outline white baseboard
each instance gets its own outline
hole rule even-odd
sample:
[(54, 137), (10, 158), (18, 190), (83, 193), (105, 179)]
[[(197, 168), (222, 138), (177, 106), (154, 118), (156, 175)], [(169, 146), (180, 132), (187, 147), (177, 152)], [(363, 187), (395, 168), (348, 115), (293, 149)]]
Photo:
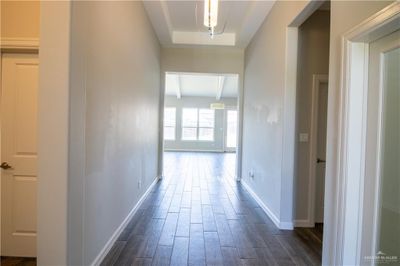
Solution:
[(291, 222), (281, 222), (277, 216), (270, 210), (258, 196), (250, 187), (244, 180), (241, 180), (241, 183), (244, 187), (254, 199), (261, 207), (263, 210), (267, 215), (279, 229), (284, 230), (293, 230), (293, 223)]
[(132, 209), (124, 220), (120, 225), (115, 231), (105, 245), (98, 255), (91, 264), (91, 265), (95, 266), (100, 265), (122, 232), (128, 224), (131, 219), (135, 214), (139, 208), (156, 183), (158, 182), (159, 178), (157, 177), (152, 183), (136, 204)]
[(295, 227), (300, 227), (311, 228), (316, 226), (308, 220), (295, 220), (294, 223)]

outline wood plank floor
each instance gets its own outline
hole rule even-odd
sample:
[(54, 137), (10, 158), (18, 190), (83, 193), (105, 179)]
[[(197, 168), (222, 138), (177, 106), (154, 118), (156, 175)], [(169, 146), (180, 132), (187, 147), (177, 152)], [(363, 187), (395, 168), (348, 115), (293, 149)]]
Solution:
[(15, 257), (4, 257), (2, 256), (0, 261), (0, 265), (3, 266), (35, 266), (36, 264), (36, 258)]
[(240, 184), (232, 181), (235, 167), (235, 154), (201, 153), (190, 153), (166, 152), (164, 158), (164, 179), (158, 182), (131, 221), (102, 263), (102, 265), (261, 265), (321, 265), (321, 241), (316, 237), (312, 237), (312, 230), (280, 231), (264, 213), (260, 207)]

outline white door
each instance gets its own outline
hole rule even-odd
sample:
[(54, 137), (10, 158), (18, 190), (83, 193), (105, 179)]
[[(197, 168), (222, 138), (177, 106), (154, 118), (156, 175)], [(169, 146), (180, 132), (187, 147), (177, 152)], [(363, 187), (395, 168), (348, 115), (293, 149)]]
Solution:
[(226, 119), (226, 123), (225, 142), (225, 151), (232, 152), (236, 151), (237, 144), (237, 140), (238, 120), (238, 115), (237, 110), (231, 109), (226, 109), (226, 116), (225, 114)]
[(370, 44), (367, 117), (366, 156), (365, 183), (363, 217), (362, 250), (362, 264), (377, 264), (400, 265), (400, 30)]
[(316, 171), (315, 186), (316, 190), (315, 207), (315, 223), (323, 223), (324, 205), (324, 190), (325, 186), (326, 154), (326, 146), (327, 124), (327, 115), (328, 93), (328, 83), (324, 82), (319, 84), (318, 101), (318, 110), (317, 133), (317, 141), (316, 152), (317, 158)]
[(37, 170), (37, 109), (38, 75), (39, 62), (37, 54), (2, 54), (1, 114), (1, 158), (2, 162), (1, 177), (1, 256), (15, 256), (32, 257), (36, 256), (36, 216)]

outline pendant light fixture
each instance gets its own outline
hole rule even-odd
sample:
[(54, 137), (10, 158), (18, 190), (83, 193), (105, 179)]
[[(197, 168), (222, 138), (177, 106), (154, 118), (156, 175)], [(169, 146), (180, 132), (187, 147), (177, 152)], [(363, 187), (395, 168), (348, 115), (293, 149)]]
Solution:
[(208, 30), (211, 37), (212, 39), (214, 35), (214, 29), (217, 25), (218, 15), (218, 0), (204, 0), (204, 24), (208, 29)]

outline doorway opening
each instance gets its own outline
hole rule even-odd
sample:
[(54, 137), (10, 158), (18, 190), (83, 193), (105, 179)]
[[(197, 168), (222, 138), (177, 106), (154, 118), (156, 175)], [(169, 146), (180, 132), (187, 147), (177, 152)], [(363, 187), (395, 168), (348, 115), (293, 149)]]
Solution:
[(324, 212), (326, 145), (327, 121), (328, 86), (329, 56), (330, 32), (330, 1), (320, 2), (310, 14), (304, 14), (302, 23), (297, 26), (297, 54), (296, 93), (295, 128), (294, 189), (294, 225), (297, 231), (307, 235), (317, 243), (315, 251), (322, 258), (322, 247)]
[(165, 88), (163, 118), (163, 177), (169, 176), (172, 161), (179, 160), (190, 162), (190, 158), (205, 159), (212, 163), (216, 167), (219, 162), (224, 170), (219, 169), (217, 175), (234, 179), (236, 175), (236, 154), (238, 149), (239, 111), (238, 107), (239, 97), (239, 76), (234, 74), (199, 73), (177, 72), (166, 72), (165, 77)]

